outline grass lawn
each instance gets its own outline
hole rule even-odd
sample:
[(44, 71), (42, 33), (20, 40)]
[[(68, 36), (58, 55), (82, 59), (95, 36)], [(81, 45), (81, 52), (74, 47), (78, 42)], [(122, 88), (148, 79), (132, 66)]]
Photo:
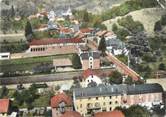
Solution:
[(19, 71), (32, 70), (32, 68), (42, 63), (49, 63), (51, 64), (53, 59), (66, 58), (71, 58), (72, 55), (70, 54), (66, 54), (68, 55), (60, 55), (50, 56), (40, 57), (26, 58), (18, 59), (8, 60), (4, 60), (0, 61), (0, 72), (8, 72), (12, 71), (10, 72)]
[(33, 105), (37, 107), (46, 107), (50, 105), (49, 103), (50, 99), (50, 96), (46, 95), (43, 95), (41, 96), (33, 102)]

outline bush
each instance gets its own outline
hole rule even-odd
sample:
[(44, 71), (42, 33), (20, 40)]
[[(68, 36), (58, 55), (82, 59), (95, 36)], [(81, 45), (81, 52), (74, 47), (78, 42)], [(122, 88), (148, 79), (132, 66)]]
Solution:
[(124, 27), (131, 32), (134, 33), (140, 32), (144, 30), (144, 26), (139, 22), (138, 21), (134, 21), (132, 18), (132, 16), (127, 16), (123, 18), (118, 20), (119, 25), (120, 25)]
[(13, 43), (3, 42), (1, 45), (1, 49), (0, 47), (1, 51), (1, 52), (5, 52), (18, 53), (24, 51), (28, 49), (28, 44), (25, 42), (21, 42)]
[(166, 25), (166, 15), (163, 15), (161, 18), (161, 23), (162, 25)]
[(117, 72), (119, 71), (115, 71), (110, 75), (109, 82), (110, 80), (110, 84), (121, 84), (123, 79), (121, 73)]
[(129, 34), (129, 33), (126, 29), (122, 28), (119, 28), (115, 33), (120, 40), (124, 41), (126, 38), (126, 36), (130, 35)]
[(80, 56), (79, 58), (78, 54), (73, 54), (72, 59), (73, 68), (76, 69), (81, 69), (82, 67), (81, 61), (80, 60)]
[(163, 63), (159, 64), (159, 65), (158, 69), (161, 70), (165, 70), (166, 68), (164, 63)]
[(147, 62), (156, 62), (156, 57), (154, 56), (150, 53), (147, 53), (143, 55), (142, 59)]
[(161, 21), (157, 21), (155, 24), (154, 29), (154, 31), (161, 31), (162, 29)]

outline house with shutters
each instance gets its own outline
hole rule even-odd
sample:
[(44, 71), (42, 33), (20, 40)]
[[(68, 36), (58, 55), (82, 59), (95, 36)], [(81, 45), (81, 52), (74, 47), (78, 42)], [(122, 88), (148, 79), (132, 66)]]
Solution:
[(139, 105), (144, 106), (148, 108), (152, 108), (154, 105), (159, 106), (163, 105), (164, 104), (163, 95), (164, 92), (162, 86), (158, 84), (154, 83), (156, 84), (151, 84), (131, 85), (127, 85), (123, 84), (117, 85), (105, 85), (101, 84), (101, 85), (95, 87), (77, 88), (73, 90), (73, 101), (75, 109), (78, 112), (82, 115), (86, 117), (91, 117), (93, 113), (94, 114), (100, 112), (107, 112), (112, 111), (117, 107), (122, 106), (120, 107), (125, 107), (127, 108), (133, 105)]
[(100, 67), (100, 52), (96, 51), (88, 51), (90, 52), (86, 52), (80, 53), (80, 58), (82, 65), (82, 69), (85, 70), (89, 68), (92, 69), (99, 69)]
[(69, 111), (73, 111), (73, 103), (72, 98), (65, 93), (63, 92), (59, 92), (59, 93), (52, 97), (51, 100), (52, 115), (52, 117), (61, 117), (64, 113), (65, 115), (65, 112)]

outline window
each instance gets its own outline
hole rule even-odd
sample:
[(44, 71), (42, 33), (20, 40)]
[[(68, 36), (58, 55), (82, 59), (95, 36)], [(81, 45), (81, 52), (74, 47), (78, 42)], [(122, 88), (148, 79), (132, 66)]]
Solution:
[(115, 104), (118, 104), (118, 101), (115, 101)]
[(4, 58), (8, 58), (8, 56), (7, 55), (3, 55), (0, 57)]
[(102, 112), (106, 112), (106, 108), (102, 108)]
[(95, 105), (95, 107), (99, 108), (100, 107), (100, 103), (96, 102)]
[(92, 99), (90, 98), (89, 96), (88, 100)]
[(82, 108), (82, 104), (80, 104), (80, 108)]
[(110, 111), (112, 111), (112, 108), (110, 106)]
[(110, 96), (110, 100), (112, 97), (113, 96)]
[(96, 100), (98, 100), (98, 97), (96, 97)]
[(112, 104), (112, 102), (109, 103)]
[(107, 103), (103, 102), (103, 106), (107, 105), (105, 104)]

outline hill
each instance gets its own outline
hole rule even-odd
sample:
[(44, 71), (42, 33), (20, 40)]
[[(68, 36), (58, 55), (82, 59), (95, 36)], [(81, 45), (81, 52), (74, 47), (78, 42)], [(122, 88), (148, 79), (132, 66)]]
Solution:
[(153, 34), (154, 30), (153, 32), (155, 22), (159, 20), (164, 13), (165, 15), (166, 11), (164, 9), (158, 8), (147, 8), (143, 9), (131, 12), (130, 13), (126, 15), (121, 17), (122, 16), (117, 17), (113, 19), (108, 20), (103, 22), (103, 24), (105, 24), (110, 31), (112, 29), (112, 25), (115, 23), (117, 23), (117, 20), (123, 17), (125, 17), (129, 15), (131, 15), (134, 20), (137, 21), (141, 22), (144, 26), (144, 27), (148, 34), (151, 34), (149, 35)]

